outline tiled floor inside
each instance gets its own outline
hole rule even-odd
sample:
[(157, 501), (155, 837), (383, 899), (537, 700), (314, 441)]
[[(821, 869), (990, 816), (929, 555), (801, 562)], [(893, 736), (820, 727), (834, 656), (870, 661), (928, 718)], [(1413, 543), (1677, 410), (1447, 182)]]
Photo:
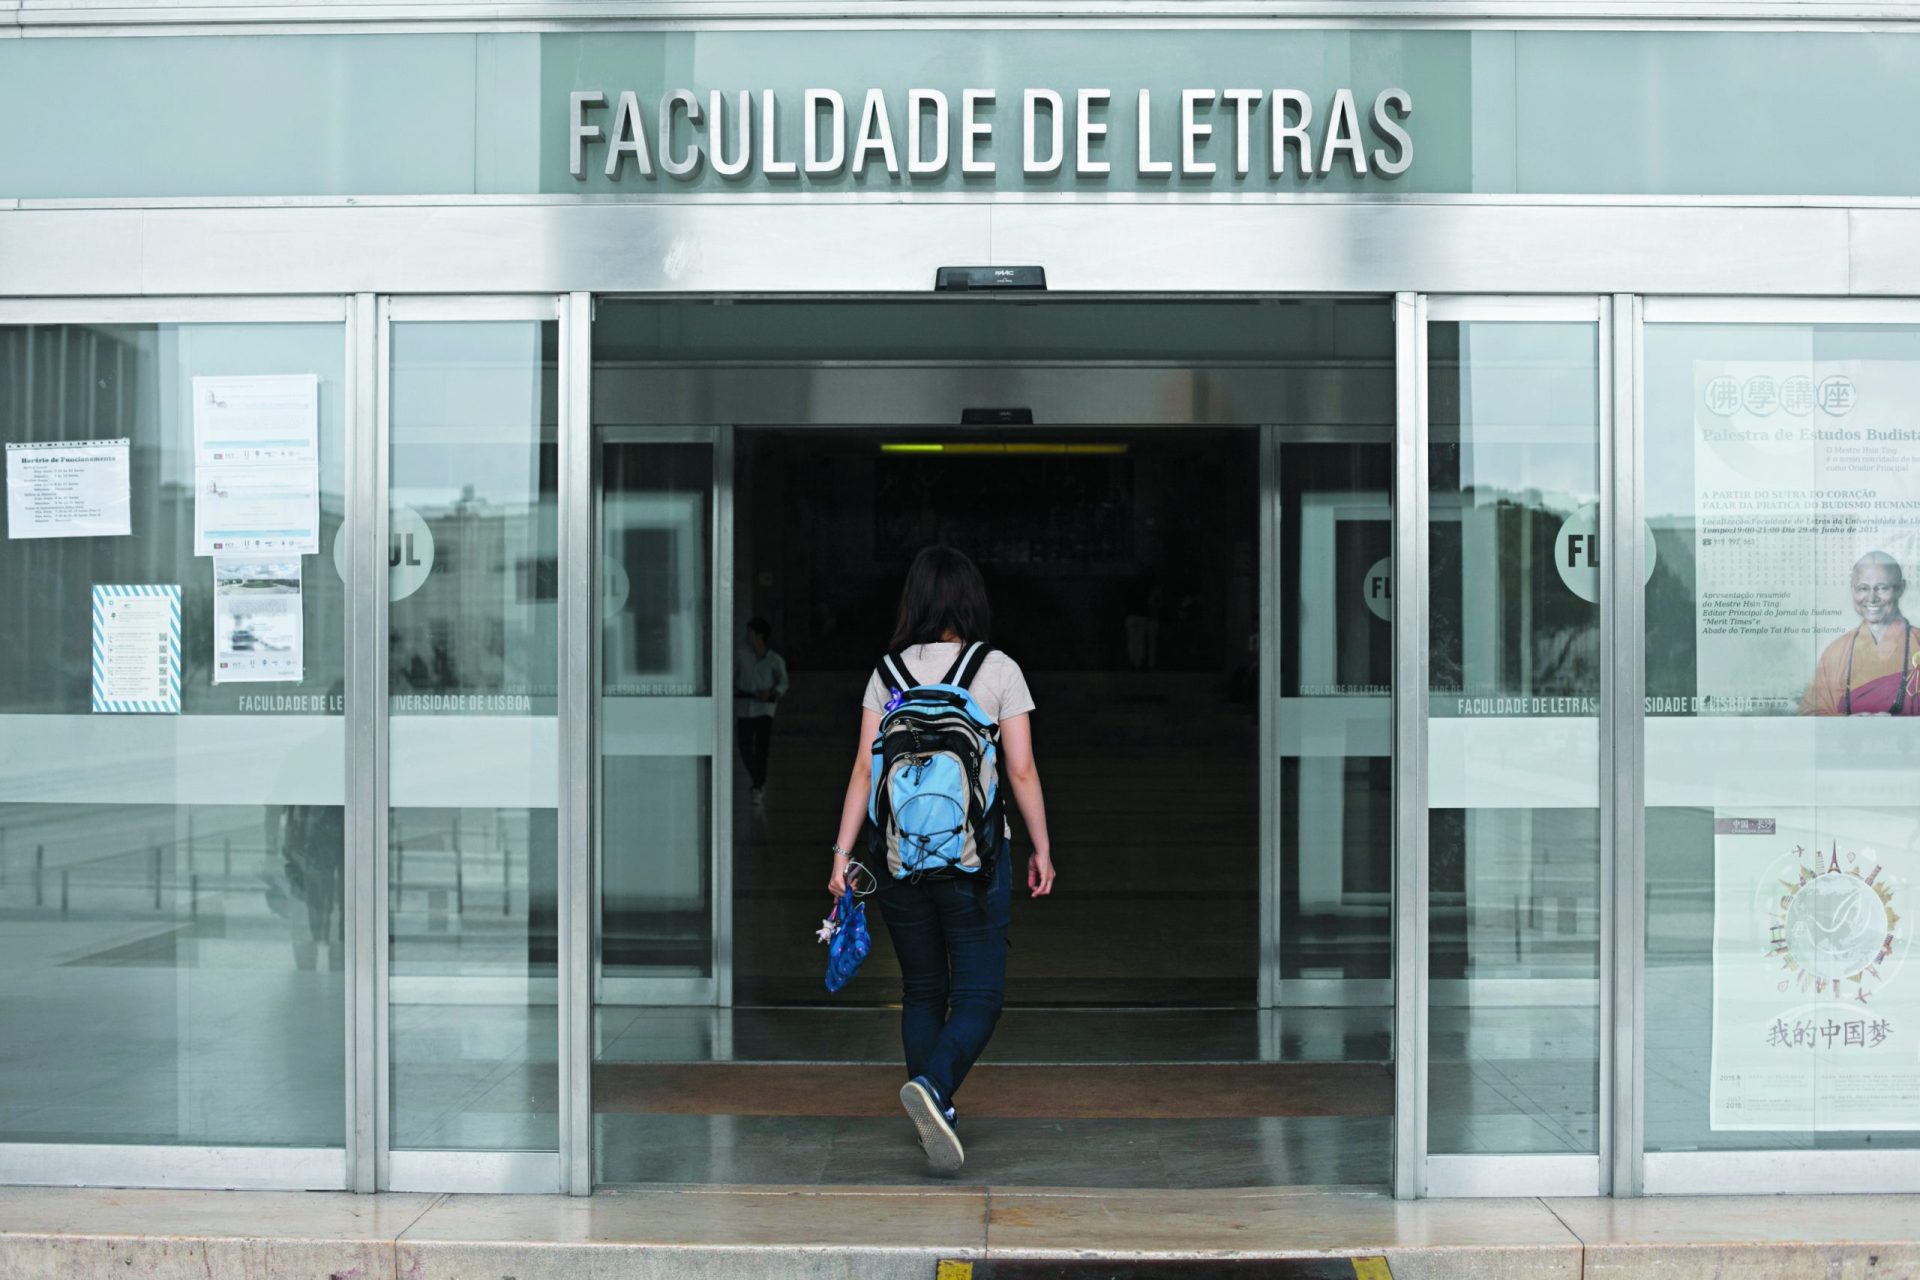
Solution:
[[(1008, 1185), (1123, 1188), (1318, 1185), (1377, 1186), (1388, 1182), (1392, 1135), (1390, 1115), (1051, 1118), (1047, 1116), (966, 1116), (963, 1087), (961, 1135), (969, 1153), (964, 1178)], [(952, 1181), (929, 1175), (904, 1115), (766, 1116), (604, 1113), (594, 1117), (599, 1182), (606, 1183), (925, 1186)], [(1139, 1063), (1381, 1062), (1388, 1056), (1391, 1011), (1313, 1009), (1260, 1014), (1246, 1010), (1073, 1010), (1016, 1008), (1006, 1011), (983, 1062), (1058, 1065), (1063, 1090), (1085, 1081), (1087, 1065)], [(687, 1010), (628, 1007), (599, 1010), (598, 1063), (747, 1061), (754, 1062), (896, 1063), (898, 1011), (884, 1008)], [(867, 1100), (848, 1099), (847, 1111), (870, 1111)]]
[[(1391, 1010), (1387, 1008), (1217, 1009), (1079, 1009), (1011, 1007), (1003, 1013), (983, 1061), (1041, 1063), (1253, 1062), (1385, 1062), (1391, 1059)], [(736, 1061), (894, 1062), (899, 1054), (898, 1009), (886, 1007), (742, 1007), (733, 1009), (603, 1006), (596, 1009), (596, 1062)]]
[[(1381, 1186), (1389, 1180), (1392, 1134), (1390, 1115), (1051, 1118), (1047, 1116), (966, 1116), (966, 1088), (960, 1090), (961, 1135), (969, 1153), (964, 1178), (1007, 1185), (1121, 1188), (1318, 1185)], [(594, 1118), (600, 1183), (935, 1186), (952, 1180), (929, 1175), (904, 1115), (766, 1116), (603, 1113)], [(1311, 1009), (1260, 1014), (1249, 1010), (1076, 1010), (1014, 1008), (1005, 1013), (983, 1063), (1057, 1064), (1063, 1090), (1086, 1082), (1086, 1065), (1137, 1063), (1381, 1062), (1389, 1055), (1389, 1009)], [(897, 1063), (897, 1011), (886, 1008), (685, 1010), (628, 1007), (600, 1009), (598, 1062), (731, 1061), (861, 1063)], [(867, 1100), (848, 1099), (848, 1111), (868, 1112)]]
[[(962, 1178), (1011, 1186), (1119, 1188), (1227, 1188), (1257, 1186), (1385, 1186), (1391, 1174), (1391, 1118), (1334, 1116), (1209, 1119), (963, 1119), (960, 1134), (968, 1154)], [(907, 1118), (629, 1115), (595, 1116), (598, 1181), (607, 1184), (939, 1186), (955, 1180), (929, 1173)]]

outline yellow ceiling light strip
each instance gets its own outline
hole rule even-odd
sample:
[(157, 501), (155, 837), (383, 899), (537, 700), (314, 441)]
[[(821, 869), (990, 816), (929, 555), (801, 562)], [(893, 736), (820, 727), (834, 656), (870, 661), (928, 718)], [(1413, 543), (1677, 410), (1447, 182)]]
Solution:
[(1023, 442), (953, 442), (949, 443), (893, 442), (881, 443), (882, 454), (907, 454), (957, 456), (1116, 456), (1128, 454), (1130, 446), (1124, 443), (1095, 443)]

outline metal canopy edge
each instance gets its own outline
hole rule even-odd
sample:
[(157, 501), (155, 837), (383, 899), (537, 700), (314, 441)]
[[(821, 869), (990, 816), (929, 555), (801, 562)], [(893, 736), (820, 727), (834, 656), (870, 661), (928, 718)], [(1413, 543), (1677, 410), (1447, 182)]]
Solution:
[(986, 204), (800, 203), (620, 204), (42, 209), (0, 210), (0, 280), (9, 296), (251, 295), (301, 293), (874, 293), (930, 296), (935, 267), (944, 262), (1043, 264), (1054, 292), (1337, 293), (1608, 293), (1891, 297), (1920, 292), (1920, 209), (1568, 204)]
[(668, 26), (686, 23), (866, 22), (907, 25), (953, 22), (1091, 22), (1313, 24), (1324, 26), (1441, 25), (1450, 27), (1575, 26), (1631, 27), (1743, 22), (1798, 27), (1868, 24), (1902, 25), (1920, 21), (1920, 3), (1906, 0), (1485, 0), (1464, 14), (1457, 0), (890, 0), (674, 0), (649, 5), (635, 0), (524, 0), (520, 3), (479, 3), (474, 0), (411, 0), (290, 3), (272, 0), (0, 0), (0, 25), (54, 34), (110, 27), (130, 33), (183, 29), (297, 27), (307, 30), (430, 28), (543, 29)]

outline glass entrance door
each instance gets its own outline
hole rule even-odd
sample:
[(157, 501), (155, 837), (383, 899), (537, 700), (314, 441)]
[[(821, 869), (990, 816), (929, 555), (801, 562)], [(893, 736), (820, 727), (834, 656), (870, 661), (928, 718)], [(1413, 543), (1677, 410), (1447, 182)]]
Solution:
[(376, 616), (388, 638), (383, 775), (385, 1105), (382, 1116), (381, 1184), (387, 1188), (540, 1189), (556, 1187), (562, 1104), (557, 1070), (561, 999), (557, 972), (560, 866), (560, 383), (562, 329), (558, 299), (395, 299), (382, 303), (380, 428), (388, 570), (385, 606)]
[(714, 855), (728, 846), (733, 658), (724, 614), (730, 593), (715, 587), (715, 567), (728, 561), (717, 549), (726, 532), (720, 516), (720, 433), (709, 430), (608, 427), (596, 435), (598, 626), (597, 807), (594, 844), (597, 936), (594, 979), (595, 1006), (730, 1004), (728, 860)]
[(1263, 611), (1277, 637), (1276, 676), (1266, 695), (1278, 701), (1270, 720), (1267, 861), (1272, 865), (1263, 1006), (1341, 1010), (1350, 1053), (1361, 1040), (1372, 1041), (1385, 1058), (1386, 1010), (1391, 1007), (1393, 514), (1390, 498), (1394, 459), (1391, 424), (1330, 429), (1269, 428), (1271, 461), (1263, 499), (1272, 523)]
[(1600, 1189), (1606, 1129), (1601, 962), (1606, 924), (1601, 757), (1603, 586), (1600, 557), (1612, 528), (1603, 510), (1602, 437), (1610, 384), (1605, 305), (1596, 298), (1482, 299), (1433, 299), (1422, 327), (1421, 493), (1424, 713), (1420, 734), (1425, 810), (1417, 831), (1426, 972), (1414, 997), (1426, 1005), (1424, 1043), (1401, 1048), (1402, 1070), (1416, 1051), (1425, 1055), (1423, 1191), (1430, 1194), (1594, 1193)]

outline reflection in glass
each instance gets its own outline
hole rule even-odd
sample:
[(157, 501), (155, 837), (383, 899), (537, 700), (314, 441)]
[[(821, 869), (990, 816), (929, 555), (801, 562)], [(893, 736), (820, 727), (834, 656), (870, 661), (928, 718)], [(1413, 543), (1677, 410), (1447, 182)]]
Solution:
[(1920, 890), (1920, 811), (1912, 801), (1920, 748), (1920, 653), (1906, 581), (1920, 560), (1920, 449), (1910, 429), (1920, 394), (1920, 328), (1809, 325), (1648, 325), (1645, 338), (1646, 516), (1654, 549), (1646, 589), (1646, 1142), (1648, 1151), (1912, 1148), (1920, 1143), (1920, 1005), (1910, 996), (1913, 895)]
[(557, 870), (557, 522), (555, 322), (393, 323), (390, 344), (390, 797), (389, 832), (391, 1143), (395, 1148), (556, 1150), (557, 1140), (555, 957)]
[(1597, 530), (1599, 457), (1598, 332), (1595, 324), (1469, 322), (1430, 325), (1430, 596), (1429, 799), (1431, 1026), (1428, 1150), (1435, 1153), (1597, 1152), (1599, 1042), (1598, 559), (1586, 537)]
[[(343, 760), (343, 586), (327, 555), (344, 513), (343, 328), (337, 324), (0, 327), (0, 443), (128, 441), (130, 533), (123, 536), (29, 537), (12, 528), (0, 548), (0, 830), (0, 1141), (341, 1147), (344, 1136)], [(316, 375), (321, 553), (300, 557), (304, 667), (299, 681), (214, 684), (214, 561), (193, 555), (193, 379), (221, 375)], [(178, 586), (181, 590), (179, 715), (92, 713), (89, 638), (93, 584)]]
[[(710, 586), (713, 447), (696, 443), (609, 442), (601, 449), (602, 683), (600, 884), (601, 973), (611, 977), (703, 978), (712, 972), (711, 797), (713, 760), (699, 745), (712, 744), (714, 727)], [(671, 999), (667, 992), (625, 991), (623, 998)]]
[(1391, 441), (1281, 445), (1277, 471), (1282, 492), (1280, 590), (1282, 733), (1279, 792), (1281, 881), (1280, 978), (1388, 980), (1391, 963), (1392, 769), (1391, 765), (1392, 581)]

